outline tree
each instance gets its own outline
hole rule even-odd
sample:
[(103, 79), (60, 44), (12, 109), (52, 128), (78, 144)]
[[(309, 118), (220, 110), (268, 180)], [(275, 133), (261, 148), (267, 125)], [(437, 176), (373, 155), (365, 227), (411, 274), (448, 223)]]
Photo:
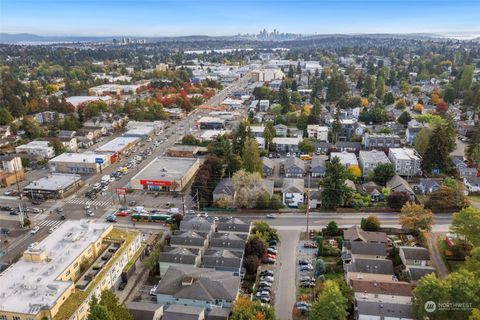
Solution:
[(324, 179), (320, 182), (322, 188), (321, 199), (323, 208), (329, 210), (334, 210), (339, 206), (343, 205), (346, 200), (351, 195), (352, 191), (349, 187), (345, 185), (345, 181), (347, 178), (347, 172), (344, 166), (340, 162), (339, 158), (335, 156), (332, 160), (327, 163), (326, 168), (326, 173)]
[(403, 229), (410, 230), (417, 233), (423, 230), (430, 231), (433, 221), (433, 214), (430, 210), (426, 209), (423, 205), (409, 202), (402, 207), (400, 216), (399, 220), (401, 225)]
[(469, 318), (469, 320), (480, 320), (480, 309), (476, 308), (472, 309), (472, 312)]
[(361, 175), (361, 170), (359, 166), (357, 165), (350, 165), (347, 169), (349, 175), (349, 179), (354, 181), (358, 181), (360, 179)]
[(255, 172), (262, 173), (262, 161), (259, 154), (258, 145), (257, 141), (253, 138), (247, 138), (244, 145), (242, 158), (243, 168), (248, 172), (254, 173)]
[(124, 304), (120, 303), (118, 298), (112, 291), (108, 290), (103, 290), (101, 294), (100, 300), (99, 304), (106, 307), (108, 313), (112, 319), (119, 320), (133, 320), (133, 317), (128, 310)]
[(266, 146), (266, 150), (269, 150), (274, 138), (275, 138), (276, 133), (273, 122), (269, 121), (267, 122), (266, 122), (263, 134), (264, 139), (265, 139)]
[(376, 97), (381, 100), (382, 100), (385, 94), (385, 79), (382, 77), (384, 76), (378, 76), (376, 80)]
[(154, 275), (158, 274), (159, 270), (159, 257), (160, 253), (163, 249), (164, 245), (164, 242), (160, 240), (159, 241), (157, 236), (157, 241), (154, 246), (147, 258), (143, 259), (145, 266), (149, 269), (150, 273), (150, 274)]
[(444, 89), (443, 96), (443, 100), (447, 103), (453, 103), (455, 98), (455, 90), (452, 86), (448, 86)]
[(325, 232), (326, 235), (331, 236), (335, 236), (339, 234), (339, 229), (337, 223), (334, 221), (330, 221), (326, 227)]
[(313, 153), (314, 149), (314, 145), (307, 139), (303, 139), (298, 145), (299, 150), (306, 154)]
[(388, 106), (394, 104), (395, 100), (395, 98), (392, 92), (387, 92), (385, 96), (384, 95), (384, 99), (383, 101), (384, 105)]
[(268, 306), (264, 306), (258, 301), (252, 301), (247, 297), (241, 296), (234, 302), (231, 316), (228, 318), (231, 320), (276, 320), (274, 309)]
[(30, 139), (36, 139), (42, 136), (43, 132), (41, 128), (36, 121), (33, 120), (27, 117), (24, 117), (21, 127), (25, 132), (26, 136)]
[(90, 307), (89, 313), (87, 319), (88, 320), (112, 320), (116, 318), (111, 318), (106, 307), (102, 305), (96, 304)]
[(247, 256), (251, 256), (251, 255), (255, 256), (260, 259), (264, 256), (266, 249), (266, 244), (264, 240), (258, 236), (254, 235), (249, 238), (245, 246), (245, 255)]
[(290, 109), (290, 96), (288, 90), (284, 87), (280, 89), (279, 94), (279, 100), (280, 104), (282, 107), (282, 113), (287, 113)]
[(422, 161), (422, 167), (426, 172), (430, 172), (434, 169), (445, 171), (449, 167), (449, 163), (450, 159), (449, 156), (451, 152), (455, 149), (455, 132), (454, 128), (449, 125), (445, 126), (437, 126), (432, 133)]
[[(419, 280), (414, 291), (413, 308), (413, 315), (418, 319), (467, 319), (472, 311), (470, 308), (438, 308), (439, 305), (446, 303), (450, 305), (463, 304), (469, 304), (471, 308), (478, 308), (480, 305), (480, 279), (473, 273), (464, 269), (460, 269), (459, 271), (450, 273), (445, 279), (438, 279), (434, 273), (426, 275)], [(425, 304), (430, 301), (434, 302), (437, 307), (433, 312), (426, 311)]]
[(397, 119), (398, 123), (405, 125), (407, 125), (411, 120), (412, 119), (410, 113), (406, 111), (403, 111)]
[(456, 209), (463, 208), (466, 204), (464, 192), (462, 185), (453, 180), (453, 183), (449, 184), (444, 183), (436, 190), (428, 195), (428, 197), (425, 203), (426, 207), (435, 210)]
[(474, 66), (472, 65), (465, 65), (462, 72), (460, 80), (460, 85), (461, 89), (465, 91), (470, 89), (472, 85), (473, 78)]
[(401, 209), (405, 203), (407, 203), (410, 199), (408, 193), (404, 192), (391, 192), (388, 196), (387, 201), (387, 203), (391, 209)]
[(65, 152), (66, 150), (66, 149), (62, 142), (59, 138), (54, 138), (50, 143), (50, 144), (54, 149), (55, 155), (59, 155)]
[(429, 128), (422, 128), (418, 133), (414, 141), (414, 147), (421, 157), (423, 158), (426, 152), (429, 145), (430, 139), (432, 132), (433, 131)]
[(10, 112), (5, 108), (0, 108), (0, 125), (10, 125), (14, 120), (14, 118)]
[(441, 100), (437, 103), (436, 108), (437, 113), (439, 113), (446, 112), (448, 109), (448, 104), (443, 100)]
[(390, 163), (380, 163), (374, 168), (372, 176), (372, 180), (376, 183), (382, 186), (385, 186), (387, 181), (389, 181), (396, 173), (394, 168), (392, 164)]
[(480, 210), (476, 208), (470, 206), (459, 211), (453, 214), (451, 227), (450, 228), (452, 232), (462, 237), (465, 242), (474, 246), (475, 247), (480, 247)]
[(480, 247), (474, 247), (470, 252), (470, 256), (467, 257), (465, 263), (465, 269), (470, 271), (474, 273), (479, 277), (480, 277)]
[(315, 266), (315, 276), (318, 277), (323, 274), (324, 274), (326, 270), (326, 266), (325, 263), (322, 258), (318, 258), (316, 261)]
[(246, 255), (243, 261), (244, 261), (244, 265), (247, 273), (250, 274), (255, 274), (257, 271), (261, 263), (260, 259), (255, 255)]
[(312, 305), (310, 315), (312, 319), (325, 320), (342, 320), (346, 319), (347, 315), (347, 299), (343, 295), (337, 283), (331, 280), (327, 280), (323, 285), (323, 289), (319, 295)]
[(182, 137), (182, 144), (189, 145), (196, 145), (200, 142), (199, 141), (194, 135), (189, 134)]
[(376, 216), (368, 216), (365, 220), (364, 228), (362, 228), (363, 230), (368, 231), (378, 231), (380, 228), (380, 221), (378, 217)]
[(254, 222), (254, 225), (252, 229), (252, 234), (259, 236), (261, 239), (265, 241), (265, 243), (269, 243), (272, 240), (279, 240), (278, 233), (277, 235), (277, 230), (271, 227), (265, 222), (261, 221), (256, 221), (258, 222)]
[(326, 99), (329, 101), (336, 101), (338, 100), (348, 92), (348, 85), (342, 75), (333, 75), (328, 84)]
[(262, 179), (260, 174), (258, 172), (252, 173), (247, 172), (244, 170), (238, 170), (232, 177), (232, 183), (234, 191), (233, 205), (239, 208), (251, 208), (256, 207), (259, 196), (264, 192)]
[(472, 161), (475, 166), (478, 166), (480, 163), (480, 126), (477, 124), (475, 127), (475, 129), (468, 146), (467, 145), (466, 154), (467, 158), (471, 161)]

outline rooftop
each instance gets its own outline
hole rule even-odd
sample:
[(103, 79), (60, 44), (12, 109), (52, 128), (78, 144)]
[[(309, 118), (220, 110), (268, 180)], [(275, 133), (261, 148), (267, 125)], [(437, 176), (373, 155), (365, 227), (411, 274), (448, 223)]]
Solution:
[(200, 161), (198, 159), (190, 158), (164, 157), (158, 157), (154, 159), (138, 173), (131, 180), (141, 180), (145, 179), (152, 180), (158, 180), (169, 181), (180, 180), (189, 169)]
[(346, 166), (357, 165), (358, 165), (357, 157), (356, 157), (355, 153), (353, 153), (342, 151), (344, 152), (331, 152), (330, 156), (330, 160), (331, 160), (335, 157), (337, 157), (342, 165)]
[(64, 153), (48, 161), (51, 162), (78, 162), (91, 163), (95, 163), (95, 162), (97, 158), (101, 158), (104, 160), (104, 164), (106, 161), (107, 163), (108, 155), (104, 154), (92, 153)]
[(390, 163), (390, 162), (385, 152), (381, 151), (374, 150), (370, 151), (363, 151), (363, 150), (359, 152), (359, 158), (363, 160), (363, 162), (371, 163), (375, 163), (379, 164), (384, 163)]
[(48, 190), (56, 190), (63, 189), (81, 180), (81, 176), (77, 174), (68, 174), (54, 173), (47, 176), (34, 181), (27, 185), (24, 189)]
[(390, 148), (389, 151), (397, 160), (421, 160), (421, 159), (417, 152), (412, 148)]
[(140, 140), (139, 139), (135, 137), (118, 137), (114, 139), (95, 149), (95, 151), (100, 152), (119, 152), (130, 145), (131, 144), (135, 143)]
[(103, 223), (95, 223), (88, 221), (65, 221), (58, 229), (33, 248), (30, 252), (45, 252), (48, 258), (41, 263), (28, 261), (22, 258), (10, 268), (0, 274), (0, 294), (3, 310), (19, 313), (36, 314), (43, 307), (51, 308), (62, 295), (73, 283), (72, 281), (62, 281), (57, 279), (61, 274), (89, 245), (97, 240), (111, 225)]
[(360, 292), (389, 295), (407, 296), (412, 297), (412, 286), (410, 283), (406, 282), (390, 280), (385, 281), (379, 280), (371, 280), (355, 279), (351, 279), (352, 287), (354, 292)]

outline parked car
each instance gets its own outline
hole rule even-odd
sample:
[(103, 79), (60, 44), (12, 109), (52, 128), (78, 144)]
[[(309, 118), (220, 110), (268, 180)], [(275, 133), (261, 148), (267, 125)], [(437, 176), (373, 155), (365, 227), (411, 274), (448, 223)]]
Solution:
[(150, 289), (150, 294), (151, 296), (155, 296), (156, 295), (155, 292), (157, 288), (157, 285), (156, 285)]
[(300, 280), (301, 282), (310, 281), (314, 281), (315, 279), (311, 276), (301, 276)]
[(94, 216), (94, 212), (91, 210), (87, 210), (86, 214), (88, 215), (86, 216), (93, 217)]
[(277, 240), (270, 240), (269, 242), (269, 246), (277, 246)]
[(36, 234), (39, 230), (40, 228), (39, 226), (35, 226), (31, 229), (30, 233), (32, 234)]
[(301, 282), (300, 287), (305, 288), (311, 288), (315, 287), (315, 282), (313, 281), (309, 281), (311, 282)]
[(316, 248), (318, 247), (317, 243), (312, 241), (309, 241), (304, 243), (304, 248)]
[(54, 226), (50, 228), (48, 232), (51, 234), (52, 233), (59, 228), (57, 227), (59, 226)]
[(306, 259), (300, 259), (298, 263), (298, 264), (302, 266), (303, 265), (309, 265), (310, 263), (310, 261)]
[(123, 216), (128, 216), (129, 212), (127, 211), (122, 211), (120, 210), (116, 212), (115, 215), (118, 216), (125, 217)]
[(272, 286), (272, 283), (268, 281), (260, 281), (259, 284), (259, 286), (270, 287)]
[(314, 267), (310, 264), (306, 264), (308, 265), (302, 265), (300, 266), (300, 270), (301, 272), (308, 271), (313, 271)]
[(275, 249), (271, 247), (267, 248), (267, 253), (277, 255), (278, 253), (279, 252)]
[(34, 248), (40, 243), (38, 242), (34, 242), (30, 244), (29, 243), (28, 248), (29, 250)]
[(270, 295), (270, 293), (266, 291), (257, 291), (255, 295), (256, 297), (260, 297), (264, 296), (269, 297)]
[(277, 261), (276, 260), (275, 258), (265, 257), (264, 256), (263, 263), (269, 264), (273, 264)]
[(260, 276), (272, 276), (272, 277), (274, 276), (274, 272), (271, 270), (265, 270), (261, 272), (260, 271)]
[(260, 279), (260, 281), (265, 281), (272, 282), (274, 281), (274, 277), (272, 276), (262, 276)]
[(127, 282), (123, 282), (123, 280), (119, 285), (118, 289), (119, 291), (123, 291), (125, 288), (127, 284)]
[(270, 298), (265, 296), (262, 296), (257, 299), (263, 303), (268, 303), (270, 302)]
[(267, 213), (266, 218), (270, 219), (274, 219), (278, 216), (277, 215), (272, 213), (273, 214), (268, 214)]

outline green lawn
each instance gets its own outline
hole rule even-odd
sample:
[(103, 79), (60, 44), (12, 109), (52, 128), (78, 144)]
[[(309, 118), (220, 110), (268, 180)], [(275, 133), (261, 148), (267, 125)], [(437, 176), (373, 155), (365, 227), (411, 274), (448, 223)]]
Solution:
[(468, 198), (470, 200), (477, 201), (475, 202), (480, 202), (480, 195), (469, 195)]

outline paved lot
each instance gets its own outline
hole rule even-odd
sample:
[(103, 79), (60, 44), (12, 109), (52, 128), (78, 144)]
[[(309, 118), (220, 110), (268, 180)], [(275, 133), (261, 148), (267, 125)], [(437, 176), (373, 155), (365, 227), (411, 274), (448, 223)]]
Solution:
[(296, 297), (295, 286), (296, 260), (291, 258), (296, 256), (297, 243), (300, 235), (300, 231), (293, 231), (279, 230), (280, 244), (279, 249), (280, 261), (279, 271), (276, 272), (275, 277), (277, 281), (280, 280), (277, 288), (275, 302), (275, 308), (278, 319), (287, 320), (292, 318), (292, 309), (295, 303)]

